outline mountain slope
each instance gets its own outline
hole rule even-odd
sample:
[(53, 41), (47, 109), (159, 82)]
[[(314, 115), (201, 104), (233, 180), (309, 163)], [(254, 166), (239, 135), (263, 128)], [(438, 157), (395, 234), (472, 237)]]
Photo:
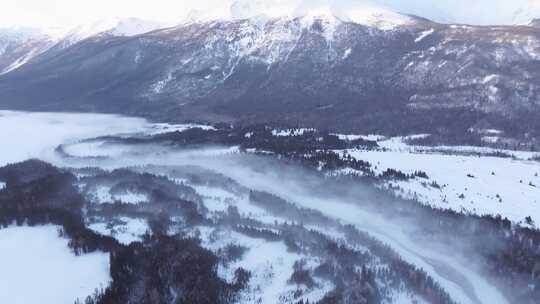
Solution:
[(0, 74), (5, 74), (17, 69), (45, 52), (54, 53), (61, 51), (73, 45), (86, 39), (100, 35), (111, 37), (125, 37), (134, 36), (165, 27), (165, 25), (161, 23), (133, 18), (122, 19), (118, 18), (112, 19), (104, 19), (92, 23), (84, 24), (72, 29), (68, 30), (55, 29), (50, 31), (30, 28), (12, 28), (0, 29)]
[(251, 19), (227, 21), (192, 22), (176, 27), (131, 37), (94, 36), (55, 54), (44, 54), (39, 60), (0, 78), (0, 106), (22, 109), (103, 111), (143, 115), (162, 119), (177, 120), (191, 119), (198, 120), (247, 122), (276, 121), (294, 125), (298, 124), (345, 130), (398, 133), (403, 132), (431, 132), (435, 129), (466, 131), (471, 128), (497, 128), (514, 135), (538, 132), (540, 67), (538, 63), (540, 30), (533, 27), (475, 27), (437, 24), (423, 19), (400, 15), (400, 24), (385, 16), (372, 15), (374, 22), (363, 24), (347, 21), (327, 11), (293, 18)]
[(22, 28), (7, 28), (5, 29), (0, 29), (0, 74), (4, 74), (16, 69), (24, 64), (36, 56), (46, 51), (54, 42), (52, 39), (45, 34), (37, 30)]

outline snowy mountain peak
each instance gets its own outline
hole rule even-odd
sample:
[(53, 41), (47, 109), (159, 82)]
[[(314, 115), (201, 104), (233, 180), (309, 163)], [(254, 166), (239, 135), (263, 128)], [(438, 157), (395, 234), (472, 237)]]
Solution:
[(189, 23), (206, 22), (220, 20), (236, 20), (251, 19), (256, 20), (260, 25), (261, 21), (276, 19), (292, 19), (301, 18), (304, 24), (310, 25), (317, 20), (321, 20), (329, 24), (336, 24), (340, 22), (351, 22), (381, 29), (386, 30), (394, 29), (396, 27), (410, 22), (411, 18), (407, 16), (395, 12), (385, 6), (369, 1), (359, 1), (354, 4), (328, 1), (291, 1), (277, 0), (273, 1), (255, 0), (237, 0), (233, 2), (228, 11), (192, 11), (185, 19), (183, 23)]
[(134, 18), (127, 18), (125, 19), (117, 19), (116, 26), (111, 29), (109, 33), (115, 36), (133, 36), (145, 33), (168, 26), (164, 23), (151, 21)]
[(168, 26), (166, 24), (157, 22), (133, 18), (113, 18), (111, 19), (103, 19), (93, 22), (80, 25), (72, 29), (66, 33), (64, 38), (72, 44), (99, 34), (106, 34), (112, 36), (134, 36)]

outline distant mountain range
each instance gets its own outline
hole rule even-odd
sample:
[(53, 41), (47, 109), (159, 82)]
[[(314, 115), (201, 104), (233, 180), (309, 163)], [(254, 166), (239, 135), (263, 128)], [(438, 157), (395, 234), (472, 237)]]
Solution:
[[(535, 22), (521, 26), (474, 26), (443, 24), (378, 8), (368, 8), (344, 13), (332, 8), (320, 7), (295, 16), (284, 17), (254, 16), (248, 18), (209, 20), (195, 16), (175, 27), (160, 29), (160, 25), (132, 19), (86, 27), (57, 38), (39, 34), (0, 33), (0, 107), (29, 110), (112, 112), (139, 115), (162, 120), (196, 120), (244, 123), (269, 122), (353, 131), (397, 133), (424, 132), (463, 132), (473, 129), (498, 129), (512, 136), (527, 137), (540, 135), (540, 31)], [(243, 10), (250, 12), (249, 8), (236, 7), (238, 14)]]

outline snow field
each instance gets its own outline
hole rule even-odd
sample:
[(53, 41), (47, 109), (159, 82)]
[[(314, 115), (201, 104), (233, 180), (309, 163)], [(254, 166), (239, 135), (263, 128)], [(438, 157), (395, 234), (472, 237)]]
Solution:
[(109, 283), (109, 254), (99, 252), (75, 256), (68, 247), (68, 240), (58, 237), (59, 226), (48, 225), (36, 227), (11, 227), (4, 229), (0, 229), (0, 268), (2, 275), (0, 282), (0, 303), (21, 304), (35, 303), (48, 304), (73, 304), (77, 298), (83, 300), (97, 288), (105, 288)]
[[(371, 163), (376, 174), (380, 174), (388, 169), (395, 169), (411, 175), (416, 171), (422, 171), (428, 174), (429, 179), (417, 178), (406, 181), (385, 181), (383, 186), (392, 190), (402, 197), (416, 199), (422, 203), (436, 207), (479, 214), (500, 215), (517, 223), (523, 222), (526, 217), (531, 216), (536, 223), (540, 222), (540, 163), (533, 161), (527, 160), (535, 154), (531, 152), (513, 152), (517, 159), (494, 157), (490, 156), (462, 155), (462, 152), (478, 152), (489, 153), (497, 150), (487, 148), (465, 147), (449, 147), (443, 148), (444, 153), (439, 153), (432, 151), (441, 147), (432, 148), (414, 147), (409, 146), (400, 139), (390, 139), (379, 144), (387, 149), (370, 151), (362, 150), (348, 150), (349, 154), (357, 159), (367, 161)], [(452, 151), (459, 154), (452, 155)]]

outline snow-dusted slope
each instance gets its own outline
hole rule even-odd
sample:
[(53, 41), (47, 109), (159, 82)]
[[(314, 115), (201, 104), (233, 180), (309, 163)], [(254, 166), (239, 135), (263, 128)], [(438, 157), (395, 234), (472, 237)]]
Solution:
[(114, 18), (112, 19), (103, 19), (98, 21), (80, 25), (71, 29), (61, 29), (57, 28), (49, 29), (45, 29), (23, 28), (19, 27), (0, 29), (0, 75), (9, 73), (21, 67), (40, 55), (52, 49), (56, 51), (60, 51), (88, 38), (98, 35), (115, 36), (134, 36), (168, 26), (163, 23), (133, 18)]
[(29, 61), (36, 56), (40, 55), (54, 44), (54, 40), (49, 37), (45, 32), (37, 29), (16, 27), (14, 28), (6, 28), (0, 29), (0, 75), (4, 74), (16, 69)]

